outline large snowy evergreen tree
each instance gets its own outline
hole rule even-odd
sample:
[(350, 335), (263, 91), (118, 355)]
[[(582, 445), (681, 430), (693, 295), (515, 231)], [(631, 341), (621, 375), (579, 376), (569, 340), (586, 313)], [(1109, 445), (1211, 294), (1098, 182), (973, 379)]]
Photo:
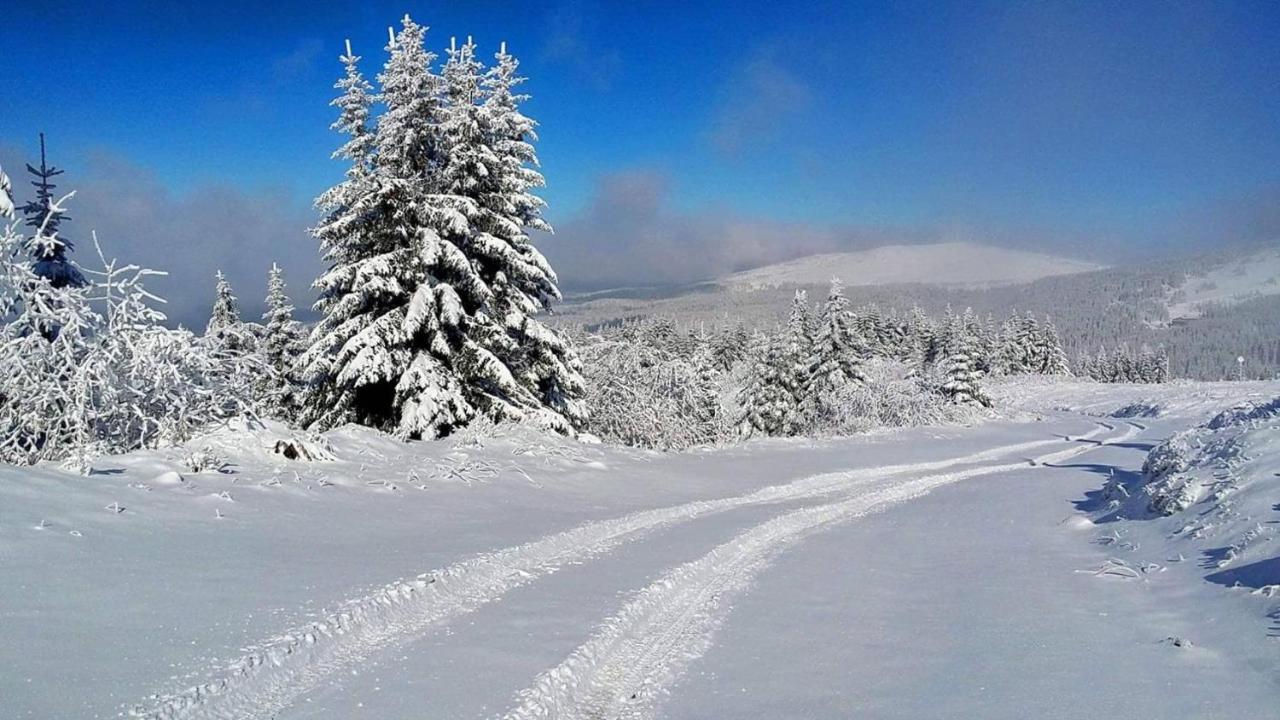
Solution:
[(348, 77), (339, 83), (341, 116), (335, 127), (353, 137), (338, 153), (353, 163), (344, 183), (320, 198), (327, 217), (315, 231), (332, 267), (316, 281), (322, 318), (304, 362), (311, 387), (306, 420), (323, 428), (352, 420), (413, 437), (443, 436), (480, 414), (495, 420), (528, 419), (561, 432), (574, 432), (585, 418), (578, 361), (562, 337), (529, 317), (558, 296), (553, 272), (528, 241), (525, 229), (545, 227), (534, 211), (542, 203), (527, 191), (537, 184), (521, 169), (535, 158), (503, 145), (523, 138), (514, 102), (506, 113), (486, 109), (485, 82), (471, 42), (452, 49), (442, 77), (430, 69), (435, 56), (423, 47), (424, 29), (406, 16), (388, 49), (391, 54), (379, 78), (384, 112), (378, 117), (371, 141), (362, 141), (369, 124), (368, 93), (349, 52), (344, 58)]
[(73, 244), (60, 235), (61, 223), (69, 218), (56, 202), (53, 179), (65, 171), (47, 164), (44, 133), (40, 133), (41, 156), (39, 168), (28, 164), (27, 169), (34, 178), (31, 183), (36, 189), (36, 198), (23, 207), (26, 223), (32, 230), (26, 244), (26, 250), (30, 258), (33, 270), (38, 277), (45, 278), (55, 287), (85, 287), (88, 283), (78, 267), (67, 256), (74, 248)]
[[(299, 373), (307, 383), (303, 422), (326, 429), (354, 421), (390, 430), (390, 371), (378, 378), (352, 364), (354, 353), (343, 351), (347, 343), (359, 343), (371, 349), (365, 351), (365, 363), (380, 349), (382, 364), (391, 370), (391, 351), (372, 327), (389, 303), (404, 293), (377, 281), (373, 262), (389, 243), (378, 235), (386, 224), (386, 209), (376, 205), (378, 187), (373, 168), (374, 136), (370, 123), (374, 90), (359, 71), (360, 57), (353, 54), (349, 40), (341, 58), (346, 74), (334, 85), (341, 93), (330, 103), (339, 109), (339, 116), (331, 128), (349, 137), (332, 155), (349, 163), (343, 180), (317, 198), (316, 205), (326, 216), (312, 232), (319, 239), (322, 257), (331, 267), (312, 284), (320, 293), (314, 308), (322, 315), (312, 332), (306, 353), (299, 359)], [(395, 329), (393, 323), (385, 323), (387, 334)]]
[(585, 417), (580, 362), (564, 337), (542, 324), (535, 316), (551, 308), (551, 302), (560, 298), (556, 274), (528, 236), (531, 230), (550, 232), (551, 228), (540, 215), (546, 203), (533, 192), (545, 184), (534, 148), (536, 123), (521, 112), (521, 104), (529, 97), (518, 90), (526, 80), (518, 74), (518, 62), (502, 44), (494, 65), (483, 78), (483, 138), (497, 161), (474, 196), (481, 211), (475, 221), (481, 238), (478, 247), (482, 273), (493, 289), (492, 311), (504, 333), (492, 346), (493, 351), (511, 370), (517, 381), (536, 396), (541, 405), (555, 414), (551, 423), (567, 423), (571, 428), (581, 425)]

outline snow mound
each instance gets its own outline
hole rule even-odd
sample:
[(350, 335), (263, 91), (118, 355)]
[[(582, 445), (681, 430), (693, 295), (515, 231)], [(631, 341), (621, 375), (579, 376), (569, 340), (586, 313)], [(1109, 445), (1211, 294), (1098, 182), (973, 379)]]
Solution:
[(834, 275), (850, 286), (882, 285), (915, 283), (962, 287), (987, 287), (1025, 283), (1046, 277), (1101, 270), (1101, 265), (1055, 256), (964, 242), (925, 245), (891, 245), (855, 252), (819, 254), (734, 274), (721, 281), (722, 285), (737, 289), (820, 284), (826, 284)]
[[(1137, 483), (1127, 484), (1115, 477), (1102, 492), (1113, 517), (1134, 519), (1164, 517), (1172, 521), (1168, 536), (1201, 557), (1201, 567), (1217, 571), (1206, 578), (1215, 583), (1261, 588), (1280, 583), (1280, 550), (1276, 499), (1280, 494), (1280, 399), (1232, 407), (1197, 427), (1179, 432), (1150, 450)], [(1178, 556), (1189, 554), (1180, 549)]]
[(151, 481), (153, 485), (166, 486), (175, 486), (183, 484), (185, 480), (181, 474), (175, 471), (167, 471), (157, 476)]

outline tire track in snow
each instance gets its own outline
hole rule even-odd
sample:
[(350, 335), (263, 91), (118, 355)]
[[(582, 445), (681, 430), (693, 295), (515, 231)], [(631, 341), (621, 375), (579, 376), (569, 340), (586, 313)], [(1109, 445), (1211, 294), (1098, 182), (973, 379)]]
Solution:
[[(915, 478), (879, 487), (840, 501), (789, 512), (749, 529), (700, 558), (677, 567), (646, 588), (558, 666), (540, 675), (519, 697), (519, 705), (503, 717), (507, 720), (641, 720), (654, 717), (656, 701), (687, 666), (711, 646), (714, 633), (728, 611), (726, 602), (744, 591), (778, 554), (809, 535), (835, 523), (879, 512), (928, 493), (939, 487), (977, 476), (1030, 468), (1026, 461), (985, 466)], [(1030, 461), (1030, 467), (1056, 463), (1098, 448), (1092, 444), (1045, 455)], [(1132, 426), (1102, 445), (1125, 441), (1140, 432)]]
[[(825, 497), (887, 476), (936, 471), (960, 465), (985, 462), (1064, 441), (1060, 438), (1012, 444), (950, 459), (821, 474), (727, 498), (691, 502), (590, 523), (528, 543), (476, 556), (411, 580), (395, 582), (374, 593), (348, 602), (319, 620), (247, 649), (244, 656), (214, 671), (214, 679), (172, 694), (156, 695), (128, 710), (129, 717), (151, 720), (267, 718), (284, 709), (337, 672), (357, 666), (374, 652), (408, 642), (435, 626), (443, 625), (566, 565), (581, 563), (660, 528), (741, 507)], [(1074, 439), (1086, 440), (1103, 431), (1101, 427)]]

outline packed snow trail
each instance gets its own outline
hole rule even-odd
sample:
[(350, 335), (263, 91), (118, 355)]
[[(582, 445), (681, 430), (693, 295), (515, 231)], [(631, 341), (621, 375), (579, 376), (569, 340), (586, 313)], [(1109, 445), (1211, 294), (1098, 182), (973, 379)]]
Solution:
[[(727, 600), (744, 591), (778, 554), (810, 534), (832, 524), (888, 509), (948, 484), (978, 476), (1028, 469), (1028, 461), (973, 468), (916, 478), (875, 488), (840, 501), (789, 512), (744, 532), (700, 558), (677, 567), (640, 592), (617, 615), (606, 621), (596, 635), (559, 665), (538, 677), (532, 686), (520, 694), (520, 705), (503, 717), (507, 720), (640, 720), (654, 717), (656, 700), (687, 665), (710, 648), (714, 631), (727, 612)], [(1067, 449), (1031, 460), (1033, 466), (1055, 463), (1096, 449), (1091, 445)], [(1140, 432), (1134, 425), (1108, 443), (1124, 442)]]
[[(217, 678), (174, 694), (153, 696), (148, 703), (130, 708), (130, 716), (151, 720), (260, 718), (281, 711), (333, 674), (356, 665), (377, 651), (410, 641), (432, 627), (443, 625), (567, 564), (578, 563), (600, 555), (657, 529), (745, 506), (819, 498), (850, 490), (872, 481), (903, 474), (939, 471), (959, 465), (981, 463), (1065, 441), (1059, 438), (1012, 444), (950, 459), (821, 474), (727, 498), (686, 503), (587, 524), (521, 545), (484, 554), (410, 580), (394, 583), (373, 594), (349, 602), (326, 618), (267, 641), (220, 670)], [(1066, 441), (1087, 441), (1114, 426), (1099, 422), (1099, 428)]]

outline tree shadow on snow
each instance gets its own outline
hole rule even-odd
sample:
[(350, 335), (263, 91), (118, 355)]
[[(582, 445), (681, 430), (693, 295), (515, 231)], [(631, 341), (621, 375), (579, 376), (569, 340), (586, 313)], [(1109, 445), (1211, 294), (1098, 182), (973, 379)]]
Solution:
[[(1205, 579), (1214, 583), (1230, 587), (1240, 586), (1256, 589), (1269, 585), (1280, 585), (1280, 557), (1274, 557), (1269, 559), (1259, 561), (1210, 574)], [(1217, 551), (1207, 551), (1205, 556)]]
[(1141, 442), (1120, 442), (1108, 444), (1108, 447), (1113, 447), (1127, 449), (1138, 450), (1144, 453), (1148, 453), (1155, 447), (1155, 443)]
[[(1114, 479), (1130, 496), (1141, 486), (1142, 473), (1111, 464), (1097, 463), (1074, 463), (1046, 466), (1082, 470), (1105, 477), (1109, 483)], [(1085, 498), (1071, 501), (1076, 510), (1089, 514), (1106, 510), (1111, 507), (1109, 500), (1104, 496), (1102, 487), (1085, 493)], [(1113, 522), (1122, 519), (1133, 519), (1120, 516), (1118, 510), (1093, 521), (1097, 523)]]
[(1213, 569), (1221, 567), (1222, 563), (1227, 559), (1231, 549), (1228, 547), (1222, 547), (1203, 550), (1201, 559), (1200, 567), (1207, 569)]

